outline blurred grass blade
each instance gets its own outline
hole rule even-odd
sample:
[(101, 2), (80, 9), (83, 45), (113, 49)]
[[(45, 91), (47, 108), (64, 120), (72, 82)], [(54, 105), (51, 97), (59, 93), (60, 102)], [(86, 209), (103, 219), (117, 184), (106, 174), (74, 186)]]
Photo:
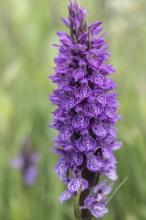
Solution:
[(110, 203), (112, 199), (118, 191), (126, 181), (128, 178), (127, 176), (119, 185), (114, 191), (110, 198), (107, 200), (106, 205), (106, 206), (110, 204), (108, 203)]

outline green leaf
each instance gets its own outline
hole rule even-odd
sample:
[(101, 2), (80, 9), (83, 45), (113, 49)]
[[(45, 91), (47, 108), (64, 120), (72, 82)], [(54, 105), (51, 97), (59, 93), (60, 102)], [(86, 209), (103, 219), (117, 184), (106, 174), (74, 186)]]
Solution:
[(82, 220), (82, 219), (79, 208), (80, 197), (81, 193), (82, 185), (81, 185), (78, 192), (75, 200), (74, 209), (74, 213), (76, 220)]

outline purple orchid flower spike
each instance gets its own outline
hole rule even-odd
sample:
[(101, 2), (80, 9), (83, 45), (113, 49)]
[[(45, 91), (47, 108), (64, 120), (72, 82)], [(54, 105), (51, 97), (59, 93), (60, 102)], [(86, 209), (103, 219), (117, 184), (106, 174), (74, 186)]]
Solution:
[[(87, 10), (80, 7), (76, 2), (70, 2), (69, 8), (69, 15), (68, 19), (61, 18), (69, 30), (69, 33), (59, 32), (58, 34), (61, 44), (56, 46), (59, 51), (58, 57), (54, 59), (56, 65), (55, 70), (55, 75), (51, 76), (52, 81), (57, 84), (57, 88), (50, 97), (52, 103), (58, 106), (54, 113), (54, 118), (51, 127), (57, 129), (59, 133), (55, 141), (54, 152), (58, 154), (60, 158), (55, 168), (55, 170), (67, 187), (66, 191), (59, 197), (60, 202), (62, 203), (72, 197), (79, 198), (79, 212), (80, 217), (75, 218), (80, 219), (88, 220), (93, 217), (100, 218), (104, 216), (108, 211), (106, 204), (107, 196), (112, 189), (113, 184), (107, 185), (107, 179), (114, 181), (118, 178), (116, 171), (116, 166), (117, 162), (114, 156), (114, 151), (121, 147), (121, 142), (116, 141), (117, 136), (116, 133), (115, 124), (121, 117), (115, 113), (118, 107), (117, 95), (114, 91), (117, 87), (113, 79), (108, 76), (116, 71), (112, 65), (107, 63), (110, 54), (107, 50), (106, 42), (104, 38), (104, 34), (100, 34), (103, 28), (100, 26), (102, 22), (98, 21), (88, 26), (87, 17)], [(104, 181), (99, 184), (100, 176), (104, 177)]]
[(11, 166), (17, 169), (20, 169), (22, 174), (23, 179), (23, 183), (27, 186), (31, 186), (34, 185), (36, 178), (38, 174), (38, 171), (37, 164), (40, 158), (39, 154), (35, 152), (34, 153), (31, 149), (30, 143), (28, 138), (25, 138), (23, 141), (22, 148), (20, 154), (12, 159), (10, 163), (11, 163)]

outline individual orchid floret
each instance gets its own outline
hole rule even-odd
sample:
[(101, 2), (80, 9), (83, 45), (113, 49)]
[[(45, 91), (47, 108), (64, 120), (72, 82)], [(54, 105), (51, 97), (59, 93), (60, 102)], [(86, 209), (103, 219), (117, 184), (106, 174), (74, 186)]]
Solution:
[[(103, 27), (100, 26), (102, 22), (98, 21), (88, 26), (86, 9), (81, 8), (76, 2), (70, 2), (68, 19), (61, 18), (69, 30), (69, 33), (61, 32), (57, 33), (60, 39), (61, 45), (55, 45), (58, 49), (58, 56), (54, 59), (55, 63), (55, 74), (49, 78), (58, 86), (50, 97), (52, 103), (58, 107), (54, 112), (54, 117), (52, 125), (50, 126), (58, 130), (58, 135), (55, 139), (55, 144), (53, 151), (59, 155), (59, 160), (56, 165), (55, 170), (61, 179), (66, 185), (66, 189), (59, 198), (60, 202), (62, 203), (72, 197), (79, 198), (79, 208), (81, 219), (90, 219), (93, 217), (100, 218), (104, 216), (108, 211), (106, 203), (107, 197), (112, 188), (113, 184), (107, 186), (106, 181), (108, 179), (113, 182), (118, 178), (116, 171), (116, 166), (117, 162), (113, 152), (121, 147), (121, 142), (116, 141), (117, 137), (115, 125), (120, 118), (116, 112), (118, 107), (117, 94), (115, 91), (117, 88), (116, 84), (112, 78), (110, 78), (110, 74), (116, 72), (111, 64), (106, 64), (110, 54), (104, 38), (105, 34), (101, 34)], [(101, 175), (104, 180), (100, 181)]]
[(107, 207), (106, 206), (106, 198), (105, 196), (109, 194), (111, 192), (113, 184), (110, 184), (108, 187), (106, 184), (107, 180), (105, 178), (101, 183), (101, 184), (96, 186), (92, 189), (87, 197), (84, 202), (84, 206), (79, 208), (82, 209), (86, 209), (90, 210), (90, 212), (94, 217), (99, 218), (103, 217), (108, 211)]
[(27, 138), (23, 140), (22, 148), (20, 154), (13, 158), (10, 163), (11, 163), (11, 166), (17, 169), (20, 169), (22, 174), (23, 179), (23, 183), (27, 186), (31, 186), (34, 185), (36, 178), (38, 174), (38, 171), (37, 164), (40, 158), (39, 154), (31, 150), (30, 145), (28, 138)]

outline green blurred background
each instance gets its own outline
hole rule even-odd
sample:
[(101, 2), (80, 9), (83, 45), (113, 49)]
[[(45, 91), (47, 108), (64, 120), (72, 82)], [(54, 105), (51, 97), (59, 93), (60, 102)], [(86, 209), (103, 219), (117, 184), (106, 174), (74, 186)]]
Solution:
[[(57, 49), (52, 47), (52, 43), (58, 43), (58, 39), (56, 35), (56, 31), (66, 31), (66, 29), (60, 20), (61, 16), (67, 17), (67, 0), (6, 0), (0, 2), (0, 220), (73, 220), (73, 201), (70, 201), (65, 204), (61, 205), (57, 199), (65, 187), (53, 171), (57, 159), (56, 155), (47, 150), (53, 146), (52, 138), (57, 134), (47, 126), (52, 117), (51, 113), (54, 108), (51, 104), (48, 98), (48, 93), (52, 92), (54, 86), (48, 78), (53, 72), (53, 59), (57, 54)], [(119, 87), (120, 97), (119, 95), (120, 106), (119, 111), (122, 116), (122, 120), (118, 122), (117, 126), (119, 139), (123, 141), (123, 148), (115, 153), (118, 160), (118, 170), (119, 180), (115, 183), (115, 187), (127, 176), (128, 180), (114, 198), (109, 206), (110, 212), (102, 219), (107, 220), (145, 220), (146, 218), (146, 112), (146, 10), (146, 0), (78, 0), (80, 4), (88, 9), (90, 22), (101, 19), (104, 23), (105, 31), (109, 33), (106, 38), (108, 42), (112, 56), (109, 61), (117, 68), (117, 72), (114, 77)], [(39, 163), (39, 174), (36, 183), (33, 188), (27, 188), (23, 186), (20, 172), (10, 167), (10, 160), (19, 153), (24, 137), (29, 137), (33, 148), (41, 154), (41, 159)]]

